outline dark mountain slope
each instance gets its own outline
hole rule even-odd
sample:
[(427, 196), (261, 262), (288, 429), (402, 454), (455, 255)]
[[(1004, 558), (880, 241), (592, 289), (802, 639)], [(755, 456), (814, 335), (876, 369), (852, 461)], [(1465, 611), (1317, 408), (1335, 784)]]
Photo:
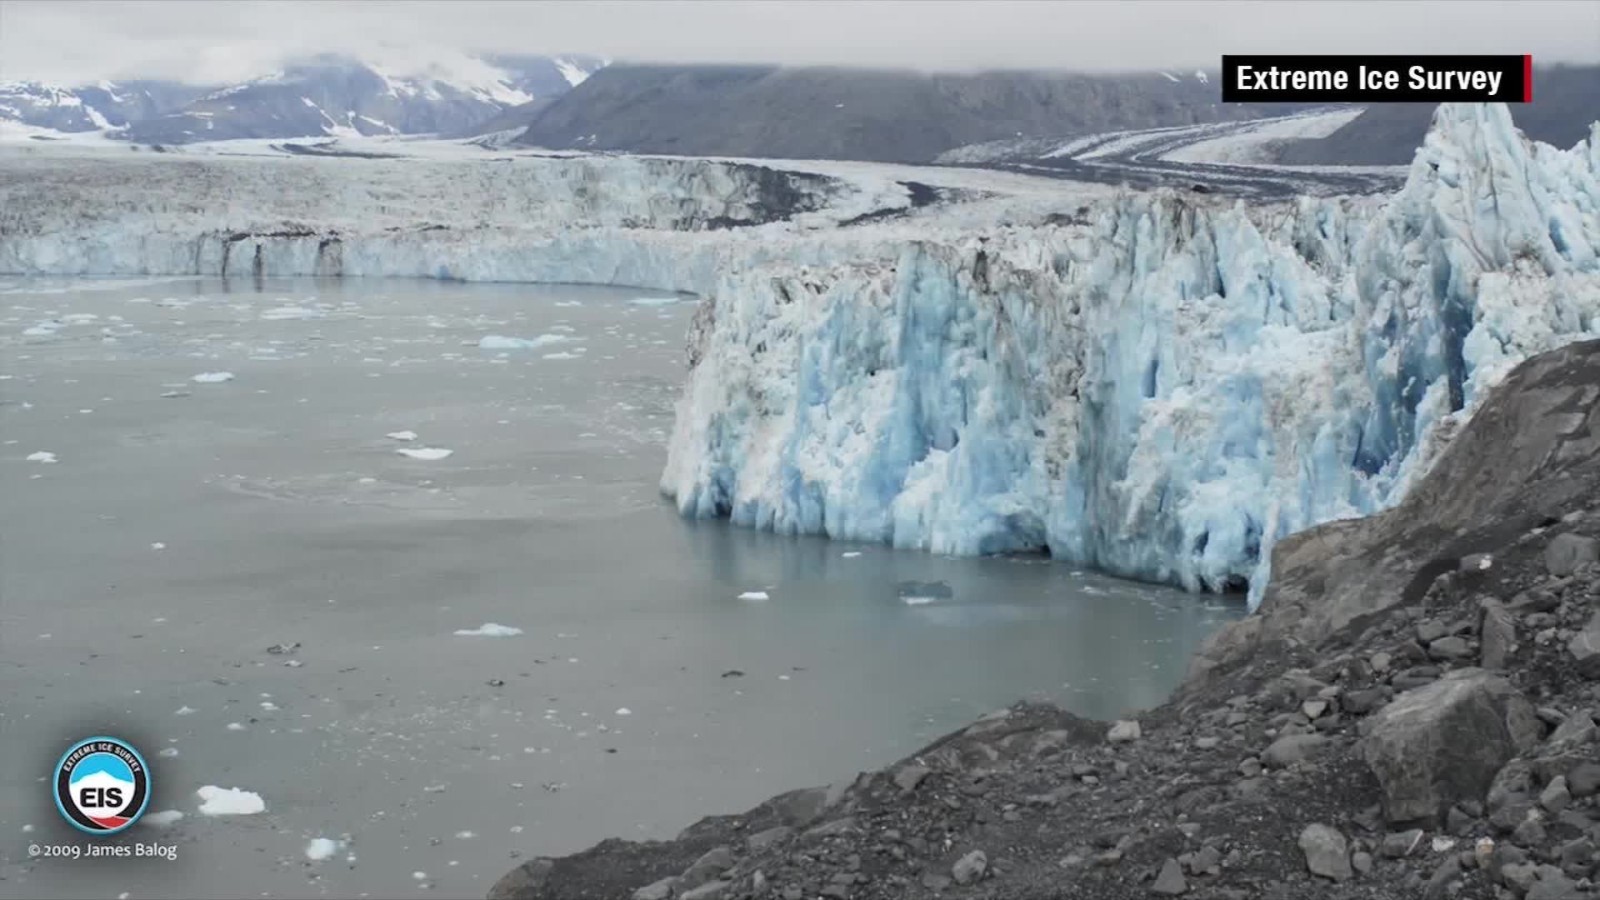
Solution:
[(550, 148), (773, 158), (826, 158), (924, 162), (953, 147), (1005, 138), (1058, 136), (1109, 130), (1253, 118), (1267, 111), (1262, 105), (1221, 105), (1215, 83), (1158, 73), (1098, 74), (1008, 71), (967, 74), (928, 74), (904, 71), (756, 66), (615, 65), (601, 71), (536, 115), (519, 143)]

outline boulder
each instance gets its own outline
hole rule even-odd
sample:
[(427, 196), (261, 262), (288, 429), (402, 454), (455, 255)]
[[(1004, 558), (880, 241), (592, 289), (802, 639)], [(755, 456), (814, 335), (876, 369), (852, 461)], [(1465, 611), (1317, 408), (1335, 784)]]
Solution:
[(1141, 727), (1137, 721), (1127, 720), (1118, 720), (1107, 733), (1107, 740), (1112, 743), (1124, 743), (1138, 740), (1141, 736)]
[(1298, 840), (1299, 846), (1305, 856), (1307, 868), (1311, 873), (1337, 881), (1343, 881), (1352, 877), (1353, 872), (1348, 856), (1348, 845), (1346, 839), (1338, 830), (1324, 824), (1310, 824), (1302, 832)]
[(1568, 643), (1568, 651), (1574, 657), (1580, 673), (1591, 678), (1600, 677), (1600, 612), (1596, 612), (1591, 617), (1583, 629), (1576, 634)]
[(974, 850), (959, 858), (952, 868), (951, 876), (956, 883), (962, 885), (972, 884), (983, 877), (988, 867), (987, 855), (981, 850)]
[(1391, 822), (1437, 819), (1453, 802), (1482, 801), (1496, 774), (1510, 759), (1534, 746), (1540, 738), (1540, 726), (1530, 703), (1506, 680), (1481, 669), (1470, 668), (1453, 671), (1435, 682), (1403, 693), (1368, 720), (1371, 724), (1359, 750), (1381, 785), (1385, 816)]
[(1187, 892), (1188, 886), (1184, 877), (1181, 864), (1175, 859), (1169, 858), (1164, 864), (1151, 887), (1152, 893), (1168, 896), (1174, 896), (1181, 895)]
[(1481, 626), (1481, 664), (1484, 669), (1495, 670), (1504, 668), (1514, 647), (1516, 634), (1515, 620), (1508, 610), (1499, 602), (1491, 599), (1483, 602)]
[(668, 876), (638, 889), (632, 894), (632, 900), (669, 900), (679, 881), (678, 876)]
[(1565, 577), (1571, 575), (1582, 566), (1600, 562), (1600, 539), (1568, 533), (1564, 533), (1553, 538), (1547, 546), (1544, 555), (1547, 568), (1553, 577)]
[(1274, 767), (1282, 768), (1303, 761), (1327, 742), (1326, 738), (1317, 734), (1298, 734), (1281, 737), (1268, 746), (1261, 756), (1262, 761)]

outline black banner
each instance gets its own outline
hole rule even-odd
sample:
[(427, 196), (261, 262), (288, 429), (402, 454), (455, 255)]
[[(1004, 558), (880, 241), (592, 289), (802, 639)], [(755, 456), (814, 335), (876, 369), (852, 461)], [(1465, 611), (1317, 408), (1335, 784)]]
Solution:
[(1336, 56), (1332, 55), (1223, 55), (1222, 60), (1222, 101), (1227, 103), (1250, 102), (1334, 103), (1485, 102), (1527, 103), (1532, 101), (1532, 56), (1441, 55)]

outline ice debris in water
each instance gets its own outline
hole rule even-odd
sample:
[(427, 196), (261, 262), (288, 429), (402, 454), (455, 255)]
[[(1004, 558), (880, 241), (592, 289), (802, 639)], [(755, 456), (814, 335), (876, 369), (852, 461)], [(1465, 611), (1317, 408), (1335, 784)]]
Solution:
[(420, 448), (399, 448), (395, 452), (409, 458), (425, 461), (435, 461), (444, 459), (452, 455), (454, 451), (446, 448), (424, 447)]
[(169, 809), (150, 813), (141, 818), (141, 824), (153, 827), (162, 828), (169, 827), (184, 818), (184, 813), (178, 810)]
[(520, 635), (524, 632), (519, 628), (492, 623), (487, 623), (475, 629), (465, 629), (455, 630), (454, 635), (461, 636), (507, 637)]
[(30, 454), (26, 457), (26, 461), (44, 463), (54, 463), (58, 462), (57, 458), (55, 453), (47, 451), (39, 451)]
[(285, 320), (319, 318), (324, 317), (325, 313), (321, 310), (297, 306), (284, 306), (263, 310), (260, 314), (260, 318), (264, 320)]
[(492, 350), (509, 350), (534, 349), (571, 340), (569, 336), (561, 334), (542, 334), (530, 339), (498, 335), (489, 335), (482, 338), (478, 343), (479, 349)]
[(234, 373), (223, 371), (217, 372), (207, 372), (196, 374), (191, 380), (197, 383), (220, 383), (233, 380), (235, 377)]
[(258, 814), (265, 811), (266, 807), (263, 799), (259, 794), (237, 788), (223, 788), (212, 785), (207, 785), (198, 789), (197, 794), (202, 801), (199, 808), (199, 813), (210, 816)]
[(747, 591), (739, 594), (738, 599), (750, 601), (765, 601), (770, 599), (768, 592), (764, 591)]
[(417, 439), (419, 435), (414, 431), (406, 430), (387, 433), (385, 436), (391, 439), (402, 441), (413, 441)]
[(305, 856), (312, 861), (321, 861), (331, 858), (341, 850), (341, 843), (332, 839), (319, 837), (310, 840), (305, 850)]
[(651, 307), (673, 305), (681, 302), (680, 297), (647, 297), (631, 299), (630, 303), (634, 305)]

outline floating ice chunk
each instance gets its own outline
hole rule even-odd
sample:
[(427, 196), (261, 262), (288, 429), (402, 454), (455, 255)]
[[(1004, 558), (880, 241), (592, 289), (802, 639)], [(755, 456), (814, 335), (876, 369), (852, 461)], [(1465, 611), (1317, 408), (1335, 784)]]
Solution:
[(167, 545), (163, 542), (152, 542), (149, 547), (153, 550), (158, 551), (166, 549)]
[(615, 715), (620, 716), (630, 716), (632, 713), (631, 709), (624, 707), (615, 710)]
[(174, 714), (180, 716), (191, 715), (197, 711), (193, 708), (184, 705), (177, 710)]
[(226, 729), (229, 731), (233, 731), (237, 732), (246, 730), (246, 727), (242, 724), (237, 722), (227, 723)]
[(264, 320), (286, 320), (320, 318), (326, 315), (322, 310), (297, 306), (284, 306), (263, 310), (260, 314), (260, 318)]
[(147, 813), (141, 820), (141, 824), (152, 827), (161, 828), (169, 827), (184, 818), (184, 812), (173, 809)]
[(901, 598), (904, 603), (909, 606), (918, 606), (931, 604), (935, 602), (935, 598), (926, 596), (912, 595), (908, 595)]
[(482, 338), (478, 343), (479, 349), (492, 350), (511, 350), (534, 349), (571, 340), (569, 336), (561, 334), (542, 334), (530, 339), (498, 335), (489, 335)]
[(750, 601), (765, 601), (770, 599), (768, 592), (764, 591), (747, 591), (739, 594), (738, 599)]
[(341, 842), (332, 839), (319, 837), (310, 840), (304, 852), (306, 857), (312, 861), (322, 861), (330, 858), (337, 854), (342, 848)]
[(519, 628), (491, 623), (487, 623), (475, 629), (465, 629), (455, 630), (454, 635), (461, 636), (507, 637), (520, 635), (524, 632)]
[(463, 830), (456, 833), (455, 838), (462, 840), (467, 840), (476, 837), (475, 833), (469, 830)]
[(235, 376), (232, 372), (221, 371), (223, 372), (206, 372), (198, 374), (192, 377), (192, 381), (198, 383), (220, 383), (234, 380)]
[(446, 448), (423, 447), (421, 448), (402, 448), (395, 450), (399, 454), (414, 459), (425, 461), (435, 461), (444, 459), (452, 455), (454, 451)]
[(859, 551), (845, 551), (840, 555), (844, 558), (857, 558), (863, 554)]
[(49, 464), (58, 462), (57, 458), (55, 453), (47, 451), (39, 451), (30, 454), (26, 457), (26, 461), (44, 463)]
[(202, 799), (198, 810), (201, 814), (210, 816), (233, 815), (249, 815), (264, 812), (266, 808), (263, 798), (256, 793), (236, 788), (222, 788), (211, 785), (200, 787), (196, 794)]
[(22, 336), (35, 337), (53, 336), (63, 327), (63, 323), (53, 322), (43, 322), (23, 330)]
[(582, 358), (581, 347), (579, 352), (571, 352), (561, 351), (542, 355), (542, 358), (548, 360), (570, 360)]
[(158, 756), (162, 758), (177, 758), (180, 754), (180, 752), (177, 748), (171, 747), (161, 749), (158, 753)]
[(648, 297), (636, 298), (629, 301), (632, 305), (651, 307), (673, 305), (683, 302), (681, 298), (675, 296), (673, 297)]
[(403, 441), (413, 441), (417, 439), (419, 435), (414, 431), (406, 430), (391, 432), (385, 435), (391, 439)]

